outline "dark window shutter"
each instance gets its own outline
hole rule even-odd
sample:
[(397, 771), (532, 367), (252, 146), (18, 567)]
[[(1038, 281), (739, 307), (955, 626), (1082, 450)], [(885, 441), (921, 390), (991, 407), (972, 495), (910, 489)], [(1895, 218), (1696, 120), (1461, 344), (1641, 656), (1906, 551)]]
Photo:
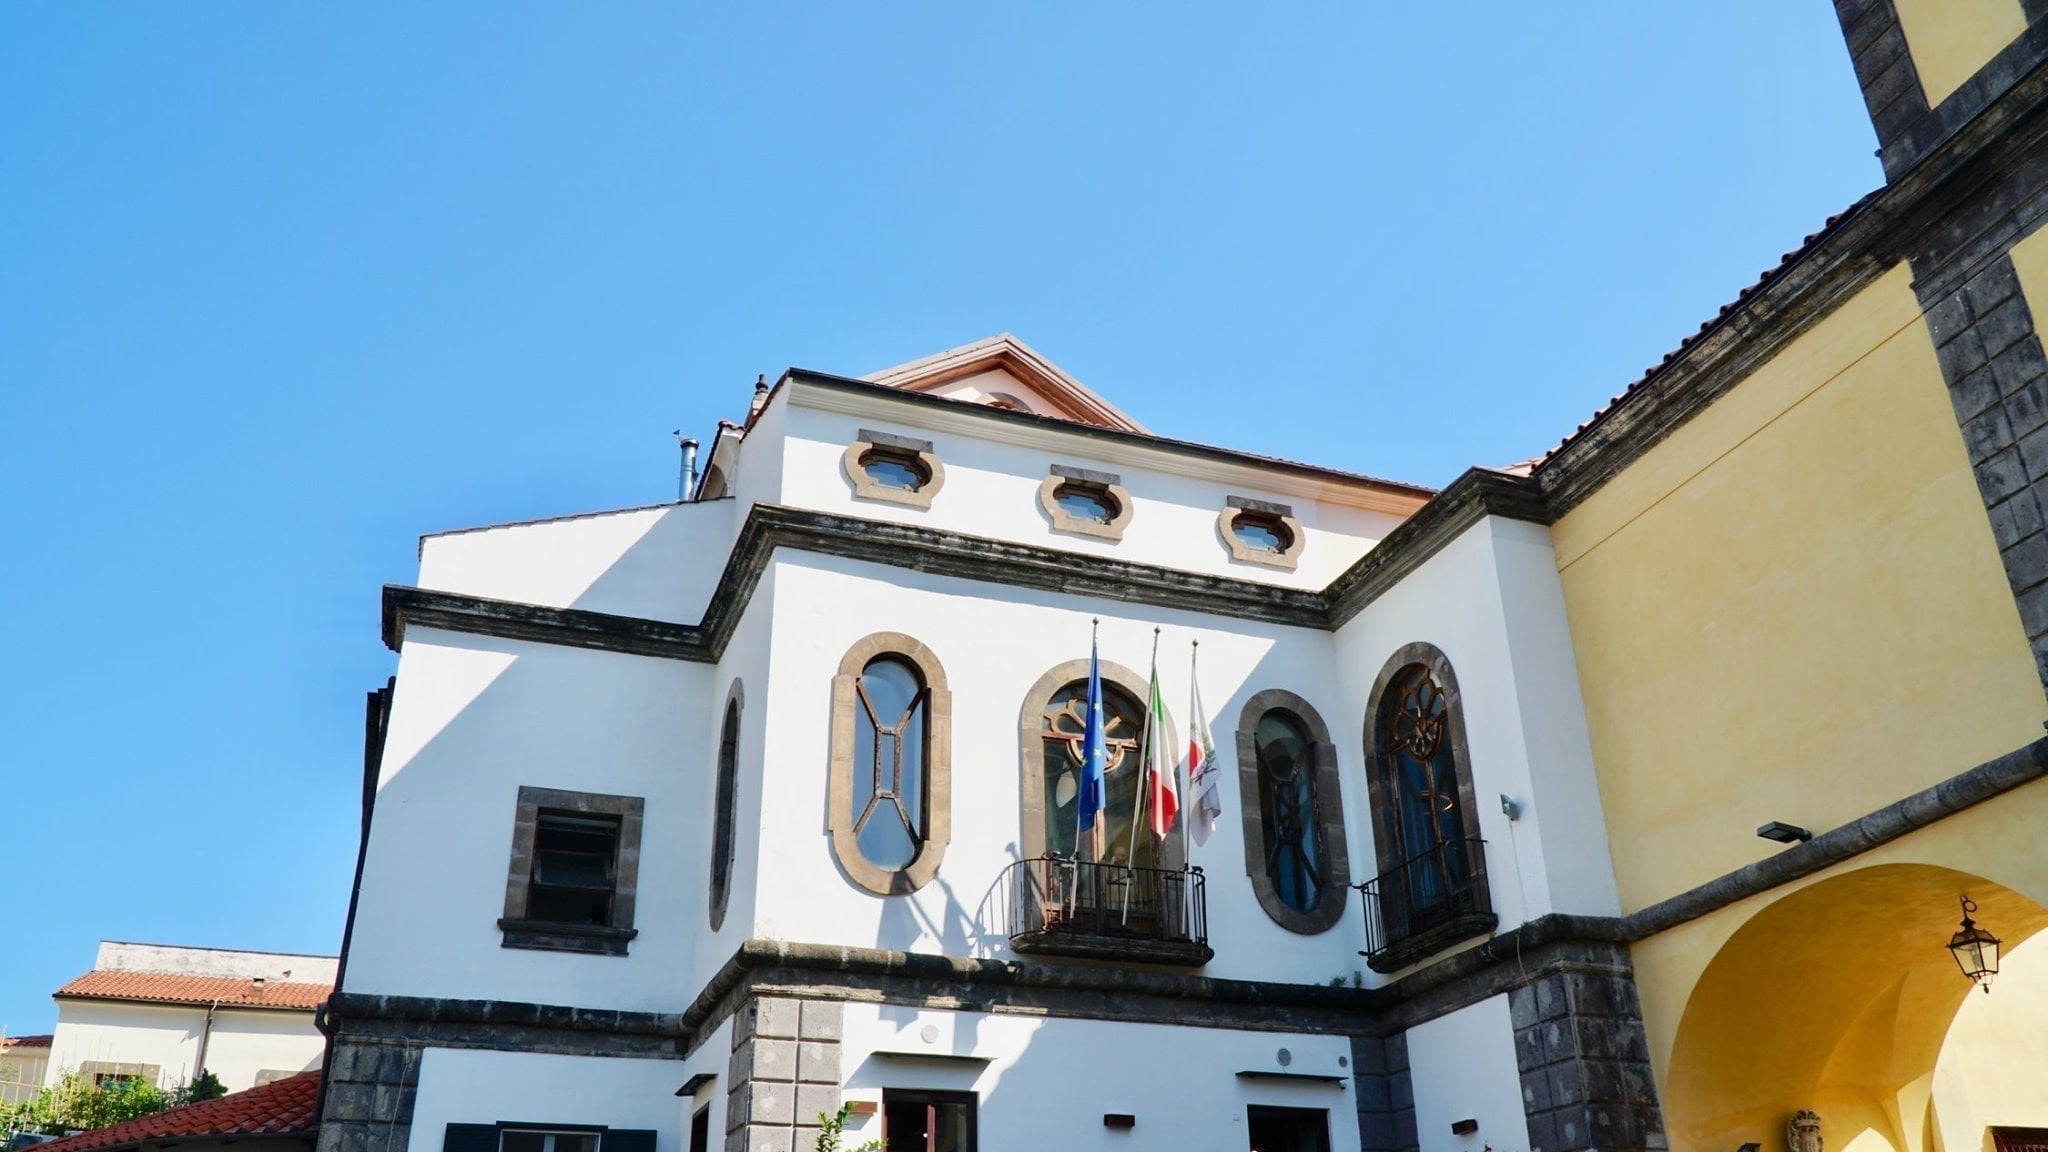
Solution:
[(612, 1129), (605, 1130), (600, 1143), (600, 1152), (655, 1152), (657, 1134), (655, 1130)]
[(471, 1124), (451, 1123), (446, 1126), (443, 1152), (498, 1152), (498, 1127), (493, 1124)]

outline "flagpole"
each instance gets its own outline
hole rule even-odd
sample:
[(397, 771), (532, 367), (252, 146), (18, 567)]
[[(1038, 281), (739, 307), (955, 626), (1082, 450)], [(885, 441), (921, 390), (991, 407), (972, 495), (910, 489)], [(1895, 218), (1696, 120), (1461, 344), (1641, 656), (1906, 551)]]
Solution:
[[(1182, 791), (1179, 818), (1183, 855), (1182, 899), (1183, 903), (1183, 925), (1192, 928), (1191, 910), (1193, 897), (1192, 865), (1189, 826), (1194, 813), (1194, 806), (1200, 804), (1191, 770), (1186, 776)], [(1193, 702), (1198, 694), (1198, 670), (1199, 638), (1195, 637), (1191, 644), (1190, 689), (1190, 711), (1188, 720), (1191, 735), (1194, 731), (1195, 717)]]
[(1127, 926), (1131, 887), (1135, 886), (1135, 848), (1151, 790), (1149, 757), (1153, 749), (1155, 720), (1151, 706), (1152, 686), (1157, 680), (1157, 654), (1161, 628), (1155, 625), (1150, 676), (1148, 684), (1144, 724), (1139, 745), (1137, 792), (1134, 798), (1131, 831), (1126, 862), (1126, 881), (1123, 902), (1122, 921)]
[[(1193, 789), (1194, 782), (1191, 775), (1186, 780), (1181, 796), (1180, 830), (1183, 847), (1184, 872), (1191, 864), (1189, 821), (1190, 807), (1196, 800)], [(1199, 638), (1192, 641), (1190, 678), (1191, 692), (1191, 702), (1199, 690), (1195, 687), (1198, 674)], [(1189, 717), (1191, 733), (1194, 719), (1192, 710)]]

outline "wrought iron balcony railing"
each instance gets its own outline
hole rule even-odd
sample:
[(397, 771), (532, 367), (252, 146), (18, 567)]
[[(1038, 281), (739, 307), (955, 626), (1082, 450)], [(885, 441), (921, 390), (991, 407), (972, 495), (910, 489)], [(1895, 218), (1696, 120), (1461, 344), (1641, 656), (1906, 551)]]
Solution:
[(1199, 967), (1214, 956), (1207, 942), (1205, 879), (1200, 869), (1168, 870), (1046, 856), (1012, 863), (1001, 888), (1007, 893), (1011, 946), (1019, 954), (1045, 954)]
[(1483, 843), (1480, 839), (1449, 839), (1409, 858), (1372, 880), (1357, 886), (1363, 895), (1367, 947), (1363, 953), (1370, 967), (1382, 972), (1395, 971), (1453, 943), (1492, 931), (1498, 922), (1486, 894)]

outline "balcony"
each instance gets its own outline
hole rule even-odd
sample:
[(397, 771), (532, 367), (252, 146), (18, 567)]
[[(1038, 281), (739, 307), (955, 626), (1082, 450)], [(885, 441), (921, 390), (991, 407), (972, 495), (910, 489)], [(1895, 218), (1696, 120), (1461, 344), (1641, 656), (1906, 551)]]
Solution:
[(1011, 947), (1019, 954), (1060, 956), (1193, 967), (1203, 965), (1214, 956), (1206, 940), (1205, 879), (1200, 869), (1168, 870), (1083, 861), (1054, 855), (1016, 862), (1008, 868), (1002, 888), (1007, 894)]
[(1492, 932), (1498, 923), (1486, 891), (1483, 843), (1480, 839), (1453, 839), (1440, 842), (1358, 887), (1363, 896), (1367, 947), (1362, 954), (1374, 972), (1395, 972), (1461, 941)]

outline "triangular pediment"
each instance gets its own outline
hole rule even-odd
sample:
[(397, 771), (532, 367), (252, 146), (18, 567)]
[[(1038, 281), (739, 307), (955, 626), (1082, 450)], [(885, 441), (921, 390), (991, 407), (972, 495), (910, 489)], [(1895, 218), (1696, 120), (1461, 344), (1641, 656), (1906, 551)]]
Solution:
[(868, 382), (960, 401), (1029, 412), (1033, 414), (1140, 433), (1148, 432), (1142, 425), (1019, 340), (1006, 333), (867, 375)]

